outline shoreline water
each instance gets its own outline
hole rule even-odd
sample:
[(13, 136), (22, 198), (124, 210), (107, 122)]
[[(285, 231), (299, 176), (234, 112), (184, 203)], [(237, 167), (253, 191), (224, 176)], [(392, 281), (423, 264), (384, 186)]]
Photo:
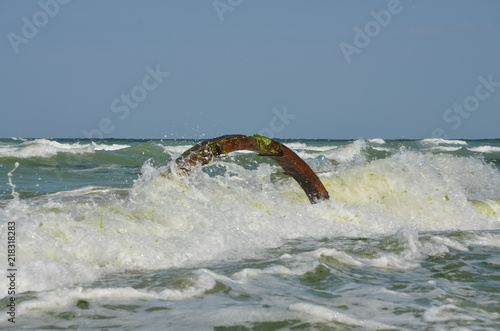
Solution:
[[(271, 161), (248, 152), (236, 152), (201, 169), (188, 178), (161, 176), (172, 160), (198, 141), (192, 140), (154, 140), (0, 139), (0, 214), (1, 264), (7, 271), (8, 222), (16, 222), (16, 324), (1, 319), (0, 327), (34, 329), (60, 327), (143, 329), (281, 329), (285, 328), (390, 329), (465, 328), (477, 330), (500, 327), (500, 313), (495, 303), (500, 301), (500, 281), (498, 277), (500, 238), (500, 140), (391, 140), (385, 139), (329, 140), (280, 139), (306, 161), (318, 175), (330, 193), (330, 200), (311, 206), (301, 188)], [(0, 280), (2, 312), (8, 311), (8, 278)]]

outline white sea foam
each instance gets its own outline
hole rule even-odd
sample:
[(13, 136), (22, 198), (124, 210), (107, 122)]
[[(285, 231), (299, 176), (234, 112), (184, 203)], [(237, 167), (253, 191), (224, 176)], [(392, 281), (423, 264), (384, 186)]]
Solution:
[(468, 244), (479, 245), (483, 246), (500, 248), (500, 234), (498, 233), (490, 233), (486, 234), (481, 234), (473, 237), (466, 243)]
[(110, 145), (102, 144), (97, 144), (94, 142), (92, 142), (90, 146), (94, 151), (115, 151), (123, 149), (130, 147), (130, 145), (114, 144)]
[(332, 248), (320, 248), (310, 252), (298, 254), (295, 258), (296, 260), (301, 261), (308, 261), (312, 260), (317, 261), (330, 261), (334, 260), (336, 265), (341, 264), (351, 266), (360, 266), (364, 264), (356, 258), (350, 255), (345, 252)]
[[(467, 313), (454, 307), (438, 306), (425, 309), (408, 293), (401, 293), (386, 285), (359, 288), (357, 284), (342, 284), (334, 290), (325, 289), (314, 304), (297, 299), (302, 295), (279, 287), (273, 281), (284, 287), (292, 279), (307, 282), (309, 277), (343, 276), (343, 272), (354, 274), (368, 270), (387, 271), (402, 274), (419, 269), (432, 258), (468, 251), (471, 245), (500, 248), (500, 234), (482, 232), (453, 237), (434, 233), (440, 231), (500, 229), (499, 197), (500, 175), (495, 167), (479, 159), (427, 154), (403, 150), (384, 159), (361, 162), (366, 141), (358, 140), (340, 148), (330, 148), (331, 159), (319, 151), (302, 150), (317, 155), (318, 167), (324, 166), (325, 172), (319, 174), (332, 199), (311, 206), (296, 181), (276, 176), (277, 167), (264, 164), (250, 170), (236, 164), (214, 160), (214, 164), (226, 168), (226, 173), (212, 175), (196, 170), (189, 178), (172, 174), (162, 177), (163, 170), (146, 163), (139, 178), (131, 188), (118, 190), (104, 187), (89, 186), (70, 191), (63, 191), (27, 200), (13, 199), (0, 209), (0, 241), (7, 242), (6, 220), (15, 220), (21, 230), (16, 237), (19, 263), (18, 292), (39, 291), (19, 306), (21, 315), (33, 316), (40, 312), (81, 314), (75, 307), (80, 300), (88, 301), (90, 311), (108, 305), (177, 302), (184, 307), (186, 300), (203, 296), (204, 300), (190, 300), (191, 304), (210, 304), (210, 297), (225, 297), (216, 293), (228, 292), (227, 299), (216, 312), (205, 309), (198, 320), (218, 325), (245, 325), (251, 328), (261, 321), (299, 320), (314, 323), (337, 323), (369, 328), (388, 328), (399, 318), (407, 323), (414, 317), (412, 313), (395, 314), (399, 302), (424, 315), (426, 321), (468, 320)], [(104, 285), (88, 285), (114, 274), (168, 270), (175, 272), (176, 268), (189, 271), (188, 281), (182, 286), (160, 284), (145, 288), (121, 284), (108, 288)], [(295, 240), (302, 240), (305, 245), (287, 251), (264, 266), (234, 264), (226, 274), (203, 268), (234, 260), (259, 259)], [(419, 298), (442, 298), (447, 294), (437, 279), (434, 292), (421, 292)], [(353, 244), (358, 238), (375, 241), (370, 252), (362, 251)], [(231, 306), (235, 299), (244, 302), (249, 295), (257, 297), (251, 307)], [(188, 306), (173, 314), (188, 319), (192, 313)], [(499, 259), (491, 256), (486, 262), (499, 266)], [(0, 259), (6, 261), (6, 250), (0, 250)], [(335, 167), (330, 161), (334, 160), (346, 160)], [(175, 153), (180, 153), (189, 147), (180, 145)], [(276, 291), (272, 301), (268, 295), (270, 288)], [(0, 282), (0, 287), (7, 288), (5, 276)], [(308, 247), (307, 238), (314, 241), (313, 247)], [(344, 236), (353, 240), (335, 240)], [(391, 321), (387, 326), (384, 317)]]
[(307, 144), (303, 143), (296, 142), (292, 142), (290, 143), (286, 143), (286, 146), (291, 149), (294, 150), (303, 150), (305, 149), (310, 150), (318, 148), (317, 146), (308, 146)]
[(308, 303), (297, 303), (290, 305), (289, 310), (299, 312), (321, 319), (321, 320), (332, 321), (344, 324), (356, 326), (360, 326), (367, 329), (391, 329), (390, 325), (387, 325), (376, 321), (364, 319), (355, 318), (337, 310), (332, 309), (322, 306), (312, 304)]
[(449, 144), (456, 145), (468, 145), (468, 143), (466, 141), (462, 140), (457, 140), (438, 138), (429, 138), (421, 140), (422, 143), (427, 144), (433, 144), (435, 145), (444, 144), (451, 145)]
[(419, 228), (428, 227), (436, 230), (443, 226), (447, 228), (455, 224), (456, 228), (470, 229), (474, 228), (474, 224), (483, 224), (483, 217), (498, 221), (498, 217), (493, 215), (481, 215), (470, 201), (474, 199), (485, 199), (499, 194), (500, 176), (497, 169), (477, 159), (469, 158), (458, 158), (444, 155), (440, 157), (412, 152), (402, 152), (385, 159), (375, 160), (363, 166), (353, 167), (339, 167), (336, 171), (336, 177), (326, 177), (323, 181), (332, 198), (350, 205), (357, 205), (361, 204), (390, 211), (399, 218), (406, 219), (409, 225), (416, 224)]
[(460, 308), (455, 305), (451, 304), (445, 304), (447, 305), (434, 306), (426, 310), (423, 316), (424, 320), (428, 322), (449, 321), (451, 320), (456, 321), (460, 321), (463, 323), (472, 322), (477, 319), (472, 316), (465, 310)]
[(492, 146), (484, 145), (486, 146), (481, 146), (477, 147), (467, 148), (471, 151), (481, 153), (496, 153), (500, 152), (500, 147), (496, 146)]
[(447, 146), (436, 146), (431, 148), (432, 151), (436, 151), (451, 152), (457, 151), (461, 149), (463, 147)]
[(392, 151), (391, 148), (383, 147), (371, 147), (375, 150), (379, 151), (390, 152)]
[(194, 146), (190, 145), (182, 145), (170, 146), (166, 146), (159, 144), (158, 146), (162, 147), (164, 150), (164, 152), (172, 156), (172, 157), (176, 157), (180, 156), (183, 152)]
[(286, 146), (295, 152), (298, 156), (307, 161), (313, 159), (318, 158), (322, 158), (333, 153), (339, 148), (336, 146), (308, 146), (304, 144), (300, 143), (287, 143)]
[(341, 163), (356, 162), (363, 162), (365, 159), (362, 154), (363, 150), (367, 147), (366, 141), (359, 139), (345, 146), (336, 149), (324, 154), (329, 158)]
[(198, 296), (211, 289), (216, 285), (216, 280), (211, 273), (204, 270), (199, 270), (193, 276), (194, 284), (181, 289), (175, 288), (171, 289), (167, 288), (160, 291), (152, 291), (136, 289), (129, 287), (103, 288), (84, 289), (79, 286), (70, 289), (62, 287), (54, 291), (43, 292), (37, 299), (21, 304), (20, 309), (21, 314), (31, 311), (44, 310), (63, 310), (76, 305), (77, 301), (81, 300), (113, 303), (119, 303), (125, 300), (179, 300)]
[(57, 141), (45, 139), (36, 139), (34, 140), (28, 140), (24, 141), (20, 144), (14, 145), (8, 145), (0, 146), (0, 156), (5, 157), (27, 158), (36, 157), (50, 157), (62, 153), (76, 154), (93, 153), (96, 151), (114, 151), (130, 147), (129, 145), (115, 144), (110, 145), (102, 144), (98, 144), (93, 142), (89, 144), (71, 143), (61, 143)]
[(371, 138), (373, 139), (368, 139), (368, 142), (371, 143), (375, 144), (379, 144), (381, 145), (386, 143), (384, 139), (378, 138)]

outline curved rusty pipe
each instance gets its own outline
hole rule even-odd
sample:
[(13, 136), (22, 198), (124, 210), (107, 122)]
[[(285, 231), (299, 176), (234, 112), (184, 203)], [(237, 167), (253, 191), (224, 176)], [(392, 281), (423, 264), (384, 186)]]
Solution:
[(241, 150), (247, 150), (255, 152), (262, 156), (266, 156), (278, 163), (284, 169), (285, 173), (295, 179), (305, 192), (311, 203), (316, 203), (320, 201), (329, 199), (329, 194), (318, 177), (310, 167), (294, 152), (282, 144), (274, 140), (259, 135), (255, 135), (250, 137), (243, 135), (227, 135), (199, 142), (188, 150), (183, 153), (180, 157), (176, 159), (177, 173), (186, 175), (190, 173), (194, 166), (207, 164), (215, 157), (221, 157), (226, 155), (231, 152)]

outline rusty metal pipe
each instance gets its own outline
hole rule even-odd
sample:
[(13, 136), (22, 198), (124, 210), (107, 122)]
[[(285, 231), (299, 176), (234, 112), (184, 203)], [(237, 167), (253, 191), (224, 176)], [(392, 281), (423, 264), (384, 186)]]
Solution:
[(215, 157), (222, 157), (234, 151), (243, 150), (247, 150), (255, 152), (262, 156), (266, 156), (276, 162), (284, 169), (285, 173), (295, 179), (305, 192), (311, 203), (316, 203), (320, 201), (329, 199), (329, 194), (318, 177), (305, 161), (300, 158), (296, 153), (284, 145), (272, 139), (257, 135), (249, 137), (244, 135), (225, 135), (198, 143), (186, 151), (175, 161), (177, 166), (177, 172), (182, 175), (188, 175), (195, 166), (208, 164)]

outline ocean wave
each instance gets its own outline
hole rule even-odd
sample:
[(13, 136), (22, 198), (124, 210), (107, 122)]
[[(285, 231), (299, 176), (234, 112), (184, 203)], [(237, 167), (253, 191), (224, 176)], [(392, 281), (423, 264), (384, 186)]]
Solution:
[(129, 145), (115, 144), (108, 145), (104, 144), (97, 144), (94, 142), (91, 143), (91, 148), (95, 151), (114, 151), (121, 150), (132, 146)]
[(293, 150), (305, 149), (310, 150), (310, 149), (316, 147), (314, 146), (309, 146), (305, 143), (295, 142), (291, 142), (289, 143), (284, 143), (288, 146), (287, 147)]
[(308, 145), (301, 143), (285, 143), (285, 145), (296, 153), (300, 156), (304, 158), (311, 157), (316, 157), (323, 154), (331, 152), (334, 150), (338, 149), (338, 146), (327, 146), (329, 145), (321, 146), (316, 146)]
[(359, 139), (340, 146), (334, 146), (330, 145), (320, 146), (307, 146), (303, 148), (293, 148), (294, 144), (285, 144), (290, 148), (300, 157), (306, 160), (310, 160), (325, 157), (330, 160), (340, 163), (352, 162), (365, 160), (363, 153), (369, 147), (364, 139)]
[(371, 138), (373, 139), (368, 139), (368, 142), (371, 143), (375, 144), (379, 144), (381, 145), (386, 143), (384, 139), (378, 138)]
[[(15, 221), (21, 231), (16, 231), (16, 251), (19, 255), (19, 325), (36, 330), (55, 325), (80, 325), (97, 320), (100, 328), (116, 326), (116, 320), (132, 329), (155, 323), (154, 327), (161, 329), (168, 318), (171, 328), (199, 329), (205, 327), (256, 328), (269, 326), (327, 328), (424, 328), (441, 320), (444, 324), (432, 326), (447, 328), (448, 321), (468, 323), (473, 316), (485, 328), (496, 323), (490, 309), (499, 298), (486, 290), (495, 286), (494, 270), (500, 263), (495, 253), (500, 245), (500, 175), (498, 167), (470, 154), (432, 152), (432, 148), (411, 141), (408, 148), (399, 148), (404, 143), (388, 141), (384, 147), (362, 139), (321, 146), (295, 146), (317, 173), (331, 195), (329, 200), (311, 205), (300, 186), (292, 179), (281, 175), (280, 168), (259, 157), (251, 158), (254, 166), (248, 167), (248, 156), (212, 162), (225, 170), (214, 176), (204, 171), (195, 171), (188, 177), (164, 172), (170, 160), (166, 154), (177, 155), (192, 147), (185, 142), (129, 142), (133, 146), (122, 153), (114, 153), (126, 143), (81, 143), (60, 141), (55, 150), (86, 148), (94, 151), (104, 145), (110, 153), (95, 153), (84, 172), (80, 162), (72, 164), (61, 158), (50, 159), (48, 163), (67, 166), (72, 176), (63, 176), (56, 191), (25, 199), (10, 195), (0, 207), (0, 222)], [(41, 160), (34, 160), (31, 165), (14, 170), (3, 168), (13, 185), (7, 187), (8, 192), (21, 191), (22, 180), (38, 183)], [(129, 185), (116, 188), (92, 177), (92, 171), (108, 175), (125, 171), (115, 170), (115, 160), (125, 158), (123, 169), (133, 169)], [(472, 293), (480, 293), (458, 309), (445, 301), (451, 298), (464, 298), (464, 285)], [(483, 278), (471, 283), (469, 271), (473, 269), (491, 280), (487, 283)], [(165, 163), (144, 161), (159, 153)], [(8, 243), (8, 233), (3, 226), (0, 241)], [(81, 187), (69, 191), (67, 184), (73, 180)], [(137, 155), (142, 156), (140, 166), (130, 165)], [(462, 144), (433, 146), (467, 149)], [(8, 277), (2, 277), (0, 287), (8, 288)], [(30, 141), (18, 142), (17, 148), (26, 149)], [(0, 259), (7, 261), (7, 250), (0, 250)], [(49, 142), (37, 141), (38, 145), (54, 146)], [(435, 309), (420, 303), (433, 302)], [(393, 151), (380, 156), (386, 147)]]
[(18, 137), (9, 137), (11, 138), (6, 138), (4, 139), (9, 139), (15, 141), (26, 141), (29, 139)]
[(426, 144), (441, 145), (439, 144), (454, 145), (468, 145), (468, 143), (466, 141), (462, 140), (454, 140), (439, 138), (427, 138), (419, 141), (424, 144)]
[[(277, 174), (280, 168), (258, 160), (252, 169), (234, 162), (223, 162), (224, 171), (214, 176), (202, 171), (195, 171), (192, 176), (162, 175), (168, 165), (156, 166), (146, 161), (140, 170), (140, 176), (127, 188), (113, 188), (88, 184), (81, 188), (68, 191), (61, 190), (25, 201), (10, 201), (0, 209), (0, 220), (15, 219), (23, 223), (23, 230), (19, 235), (25, 262), (36, 269), (40, 260), (47, 266), (46, 274), (61, 273), (72, 284), (95, 276), (95, 270), (110, 272), (126, 269), (145, 269), (183, 267), (214, 260), (251, 257), (260, 249), (279, 246), (291, 238), (321, 238), (325, 236), (372, 237), (394, 233), (403, 227), (419, 231), (480, 230), (500, 227), (498, 203), (493, 201), (500, 198), (500, 171), (479, 158), (401, 150), (384, 158), (367, 160), (365, 151), (370, 148), (363, 139), (331, 147), (330, 155), (320, 155), (306, 160), (316, 170), (330, 195), (330, 200), (312, 206), (295, 180)], [(48, 146), (57, 150), (80, 151), (83, 147), (95, 151), (95, 145), (114, 150), (128, 146), (121, 144), (79, 144), (37, 140), (22, 143), (17, 148)], [(373, 259), (374, 263), (395, 267), (398, 261)], [(188, 146), (180, 145), (167, 150), (180, 154)], [(76, 261), (67, 266), (56, 261)], [(92, 178), (82, 172), (75, 169), (83, 178)], [(39, 289), (34, 277), (30, 286)], [(51, 280), (46, 286), (57, 286)], [(162, 150), (154, 144), (157, 154)], [(88, 168), (97, 171), (98, 165)]]
[(362, 139), (358, 139), (347, 145), (338, 148), (325, 154), (329, 158), (334, 160), (340, 163), (345, 163), (350, 162), (361, 161), (361, 162), (365, 160), (362, 153), (367, 147), (366, 141)]
[(391, 152), (394, 151), (390, 148), (384, 147), (373, 147), (372, 146), (373, 150), (385, 152)]
[(13, 144), (3, 145), (0, 146), (0, 157), (13, 157), (22, 159), (34, 157), (40, 157), (44, 158), (53, 156), (60, 153), (77, 154), (93, 153), (96, 151), (115, 151), (130, 147), (130, 145), (114, 144), (109, 145), (105, 144), (100, 144), (92, 142), (88, 144), (80, 144), (80, 142), (70, 143), (65, 143), (47, 139), (37, 139), (33, 140), (26, 140), (19, 144), (11, 145)]
[(467, 148), (471, 151), (481, 153), (496, 153), (500, 152), (500, 147), (496, 146), (492, 146), (484, 145), (486, 146), (481, 146), (469, 148)]
[(169, 145), (165, 146), (165, 145), (158, 144), (158, 146), (162, 147), (165, 153), (166, 153), (173, 157), (177, 157), (179, 156), (184, 152), (194, 146), (192, 145)]
[(458, 146), (459, 147), (453, 146), (436, 146), (431, 148), (432, 151), (452, 152), (458, 151), (459, 150), (463, 148), (464, 147)]

